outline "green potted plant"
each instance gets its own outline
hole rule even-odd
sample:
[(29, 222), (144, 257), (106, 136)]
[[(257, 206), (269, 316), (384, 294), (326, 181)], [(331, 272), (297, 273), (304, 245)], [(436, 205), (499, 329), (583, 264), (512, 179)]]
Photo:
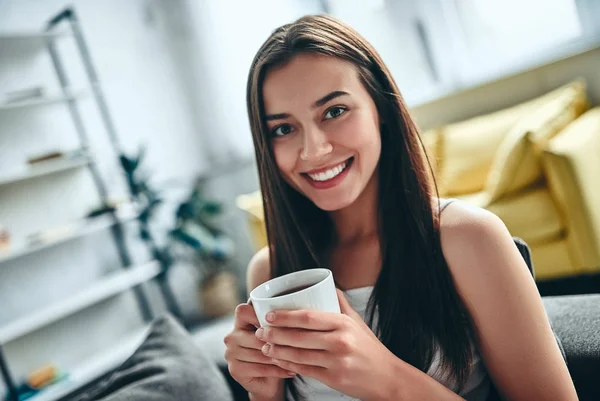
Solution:
[(199, 289), (203, 315), (212, 318), (222, 316), (232, 313), (239, 302), (237, 278), (230, 268), (230, 262), (234, 252), (233, 241), (218, 228), (217, 219), (223, 214), (223, 206), (219, 203), (205, 199), (198, 183), (193, 190), (189, 198), (178, 207), (176, 213), (177, 222), (176, 226), (170, 233), (171, 237), (192, 251), (201, 273), (200, 289)]

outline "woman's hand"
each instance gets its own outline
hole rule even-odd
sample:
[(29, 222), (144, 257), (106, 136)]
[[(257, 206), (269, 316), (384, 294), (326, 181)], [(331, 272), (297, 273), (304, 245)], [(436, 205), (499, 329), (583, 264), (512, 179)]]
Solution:
[(383, 345), (349, 304), (342, 292), (337, 290), (342, 314), (303, 310), (291, 311), (278, 310), (267, 315), (267, 319), (272, 326), (256, 330), (256, 338), (266, 342), (262, 348), (263, 354), (273, 359), (276, 364), (284, 370), (293, 372), (316, 379), (330, 387), (349, 395), (363, 400), (386, 399), (394, 379), (391, 367), (399, 360)]
[(273, 363), (271, 358), (267, 357), (261, 352), (264, 342), (256, 338), (255, 331), (259, 324), (253, 307), (248, 304), (240, 304), (236, 309), (234, 330), (225, 337), (226, 351), (225, 355), (231, 376), (250, 393), (253, 400), (283, 400), (283, 379), (293, 377), (294, 375)]

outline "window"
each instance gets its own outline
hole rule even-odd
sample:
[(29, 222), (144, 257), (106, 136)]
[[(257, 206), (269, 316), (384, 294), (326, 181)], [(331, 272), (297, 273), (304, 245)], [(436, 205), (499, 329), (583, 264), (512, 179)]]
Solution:
[(496, 78), (503, 75), (540, 64), (584, 48), (597, 40), (596, 27), (591, 26), (590, 14), (594, 15), (598, 5), (586, 0), (436, 0), (442, 10), (449, 34), (446, 38), (435, 37), (431, 40), (451, 41), (445, 46), (455, 54), (451, 58), (455, 60), (455, 79), (458, 84), (468, 85)]
[(357, 0), (321, 0), (325, 11), (348, 22), (369, 40), (379, 52), (393, 74), (409, 105), (415, 105), (464, 88), (484, 83), (547, 63), (554, 60), (600, 45), (600, 0), (379, 0), (374, 2)]

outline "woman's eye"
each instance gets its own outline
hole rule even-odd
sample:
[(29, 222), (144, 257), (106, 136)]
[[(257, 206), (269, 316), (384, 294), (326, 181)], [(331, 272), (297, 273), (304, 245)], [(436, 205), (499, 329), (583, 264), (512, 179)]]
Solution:
[(339, 117), (347, 111), (347, 109), (343, 107), (336, 106), (331, 108), (327, 111), (325, 115), (325, 119), (330, 119)]
[(284, 136), (289, 134), (293, 131), (292, 127), (288, 124), (284, 124), (275, 128), (272, 132), (272, 136), (277, 137)]

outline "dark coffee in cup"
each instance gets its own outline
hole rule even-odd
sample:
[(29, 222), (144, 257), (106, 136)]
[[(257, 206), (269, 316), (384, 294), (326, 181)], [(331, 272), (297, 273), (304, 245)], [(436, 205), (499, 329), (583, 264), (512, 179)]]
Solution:
[(275, 297), (291, 294), (302, 290), (310, 287), (316, 284), (317, 283), (313, 283), (313, 284), (298, 286), (292, 288), (278, 293), (272, 296)]

